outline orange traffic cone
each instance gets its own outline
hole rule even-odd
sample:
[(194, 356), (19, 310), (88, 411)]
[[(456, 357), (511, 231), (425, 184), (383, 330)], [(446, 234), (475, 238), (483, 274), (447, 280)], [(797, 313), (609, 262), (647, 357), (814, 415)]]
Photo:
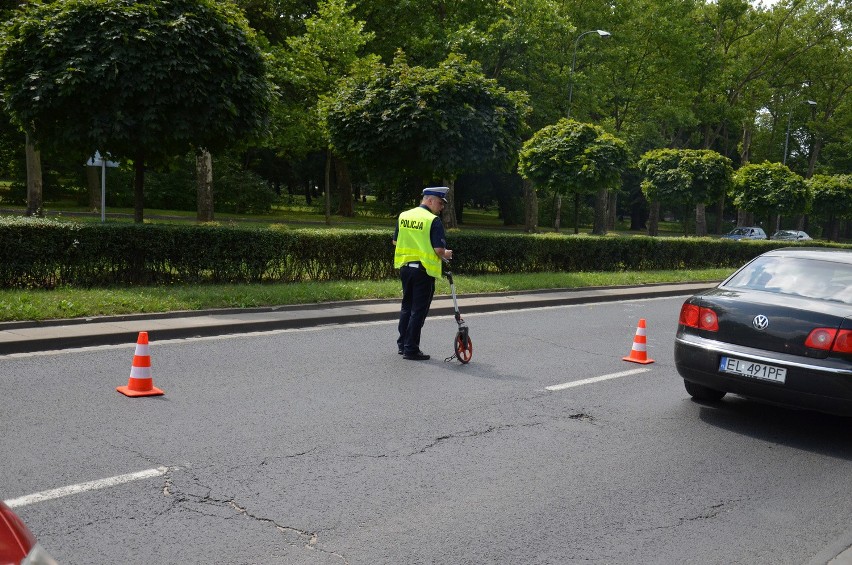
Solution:
[(623, 358), (623, 360), (642, 364), (654, 363), (654, 360), (647, 357), (646, 336), (646, 323), (645, 319), (640, 319), (638, 325), (635, 335), (631, 351), (629, 356)]
[(153, 386), (153, 380), (151, 374), (151, 364), (149, 352), (148, 336), (147, 332), (140, 332), (138, 336), (135, 352), (132, 364), (131, 372), (127, 386), (119, 386), (116, 390), (124, 395), (132, 397), (146, 396), (163, 395), (163, 391)]

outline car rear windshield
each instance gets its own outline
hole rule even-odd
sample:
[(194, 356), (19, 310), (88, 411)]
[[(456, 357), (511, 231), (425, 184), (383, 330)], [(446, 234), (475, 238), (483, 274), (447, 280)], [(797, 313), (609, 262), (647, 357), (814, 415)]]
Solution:
[(746, 289), (801, 296), (811, 298), (842, 302), (852, 305), (852, 265), (816, 259), (808, 259), (797, 257), (764, 256), (756, 259), (743, 268), (724, 284), (724, 288), (737, 289)]

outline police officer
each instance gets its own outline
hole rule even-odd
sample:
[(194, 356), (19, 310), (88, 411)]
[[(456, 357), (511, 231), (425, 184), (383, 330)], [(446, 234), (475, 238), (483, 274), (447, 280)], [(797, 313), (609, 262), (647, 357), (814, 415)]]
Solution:
[(422, 327), (427, 316), (435, 290), (435, 279), (442, 275), (442, 259), (452, 260), (452, 250), (446, 248), (444, 227), (439, 216), (446, 203), (447, 187), (427, 187), (422, 192), (422, 200), (420, 206), (404, 212), (399, 216), (393, 240), (395, 247), (394, 266), (399, 269), (403, 292), (399, 324), (398, 351), (406, 360), (428, 360), (430, 356), (422, 352), (419, 347)]

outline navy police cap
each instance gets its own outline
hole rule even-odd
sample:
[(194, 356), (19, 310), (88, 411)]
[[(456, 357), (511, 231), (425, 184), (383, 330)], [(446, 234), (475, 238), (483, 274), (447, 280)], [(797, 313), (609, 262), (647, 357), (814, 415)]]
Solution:
[(446, 196), (449, 189), (448, 187), (426, 187), (422, 192), (422, 196), (435, 196), (441, 198), (445, 202), (447, 202), (447, 198)]

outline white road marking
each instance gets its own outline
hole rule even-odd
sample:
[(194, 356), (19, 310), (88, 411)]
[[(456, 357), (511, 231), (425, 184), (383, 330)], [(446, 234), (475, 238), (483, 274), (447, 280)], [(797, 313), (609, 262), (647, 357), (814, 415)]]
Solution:
[(4, 501), (9, 508), (15, 508), (84, 492), (115, 486), (138, 480), (164, 475), (168, 471), (168, 467), (160, 467), (141, 471), (97, 480), (40, 492)]
[(551, 391), (557, 391), (569, 388), (581, 386), (607, 380), (638, 374), (650, 371), (652, 369), (646, 368), (636, 368), (638, 369), (629, 370), (576, 381), (545, 387), (546, 390)]

